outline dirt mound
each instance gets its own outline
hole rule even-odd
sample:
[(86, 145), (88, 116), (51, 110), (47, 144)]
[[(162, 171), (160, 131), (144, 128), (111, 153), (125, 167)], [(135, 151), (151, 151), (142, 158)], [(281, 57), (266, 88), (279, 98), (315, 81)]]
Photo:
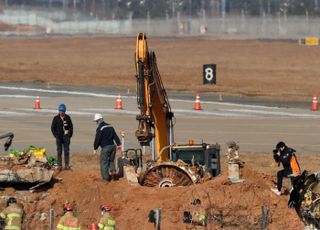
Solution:
[[(243, 171), (244, 184), (236, 184), (232, 185), (228, 182), (226, 173), (206, 183), (186, 187), (160, 188), (152, 188), (129, 184), (124, 178), (107, 184), (101, 179), (97, 155), (81, 154), (72, 157), (73, 171), (62, 171), (54, 176), (63, 180), (55, 183), (44, 191), (33, 193), (26, 191), (7, 188), (1, 193), (3, 197), (13, 195), (23, 204), (26, 214), (26, 229), (45, 230), (49, 229), (49, 209), (54, 207), (55, 225), (63, 213), (62, 209), (63, 204), (67, 201), (76, 203), (75, 213), (82, 224), (83, 229), (89, 229), (90, 223), (96, 223), (100, 217), (98, 207), (102, 204), (107, 202), (111, 204), (113, 208), (112, 212), (117, 222), (118, 229), (154, 229), (153, 224), (148, 223), (148, 214), (151, 209), (162, 208), (162, 214), (161, 229), (187, 229), (187, 224), (183, 223), (183, 211), (200, 211), (207, 210), (209, 219), (208, 229), (220, 229), (222, 225), (224, 229), (261, 229), (261, 206), (270, 207), (270, 229), (302, 229), (302, 224), (293, 210), (287, 208), (287, 196), (278, 197), (270, 192), (273, 177), (262, 173), (258, 173), (247, 165)], [(197, 198), (203, 201), (199, 207), (191, 204)], [(291, 221), (284, 221), (284, 218)]]

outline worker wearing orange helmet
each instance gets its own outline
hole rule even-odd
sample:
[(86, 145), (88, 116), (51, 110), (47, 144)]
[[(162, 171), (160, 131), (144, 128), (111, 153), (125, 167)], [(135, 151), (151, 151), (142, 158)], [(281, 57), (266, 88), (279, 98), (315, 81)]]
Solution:
[(115, 223), (116, 223), (114, 218), (113, 217), (110, 213), (111, 209), (111, 206), (108, 204), (106, 204), (100, 207), (102, 218), (100, 220), (98, 225), (99, 229), (100, 230), (115, 230)]
[(64, 208), (65, 213), (64, 216), (62, 216), (58, 223), (57, 228), (59, 230), (81, 230), (80, 224), (78, 218), (75, 217), (73, 213), (73, 205), (69, 203), (67, 203)]

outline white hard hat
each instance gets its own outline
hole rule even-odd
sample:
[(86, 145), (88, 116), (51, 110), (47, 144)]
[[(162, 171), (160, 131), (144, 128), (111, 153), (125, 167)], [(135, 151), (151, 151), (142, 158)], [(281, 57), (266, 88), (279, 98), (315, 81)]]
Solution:
[(96, 121), (100, 119), (103, 119), (102, 114), (98, 113), (97, 112), (94, 116), (94, 121)]

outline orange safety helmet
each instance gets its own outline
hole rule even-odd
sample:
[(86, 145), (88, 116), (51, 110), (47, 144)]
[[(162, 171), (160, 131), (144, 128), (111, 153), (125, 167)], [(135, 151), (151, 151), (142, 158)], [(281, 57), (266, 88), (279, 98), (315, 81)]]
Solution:
[(111, 206), (108, 204), (103, 204), (105, 205), (101, 206), (100, 210), (101, 208), (101, 211), (111, 211)]
[(66, 211), (73, 211), (73, 205), (71, 203), (67, 203), (64, 208)]

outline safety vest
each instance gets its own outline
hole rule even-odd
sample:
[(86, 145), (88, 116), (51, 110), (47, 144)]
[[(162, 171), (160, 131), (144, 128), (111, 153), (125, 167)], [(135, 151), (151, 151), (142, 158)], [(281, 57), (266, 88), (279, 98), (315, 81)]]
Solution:
[(21, 228), (23, 212), (22, 208), (18, 205), (14, 203), (15, 204), (11, 204), (0, 213), (0, 217), (4, 219), (5, 219), (5, 225), (4, 230), (21, 230)]
[(59, 224), (57, 225), (57, 229), (61, 230), (59, 229), (64, 230), (81, 230), (81, 227), (72, 227), (66, 226)]
[(99, 226), (99, 230), (115, 230), (115, 225), (116, 223), (113, 217), (107, 212), (106, 212), (101, 219), (98, 225)]
[(198, 212), (196, 212), (195, 215), (199, 222), (203, 224), (201, 225), (206, 225), (206, 221), (207, 219), (205, 215)]
[(81, 230), (81, 227), (79, 226), (79, 222), (77, 218), (73, 216), (72, 212), (66, 212), (64, 216), (62, 216), (58, 223), (57, 228), (59, 230)]
[(301, 174), (300, 167), (299, 165), (296, 157), (295, 154), (293, 154), (290, 160), (290, 166), (292, 170), (292, 172), (295, 177), (300, 175)]

